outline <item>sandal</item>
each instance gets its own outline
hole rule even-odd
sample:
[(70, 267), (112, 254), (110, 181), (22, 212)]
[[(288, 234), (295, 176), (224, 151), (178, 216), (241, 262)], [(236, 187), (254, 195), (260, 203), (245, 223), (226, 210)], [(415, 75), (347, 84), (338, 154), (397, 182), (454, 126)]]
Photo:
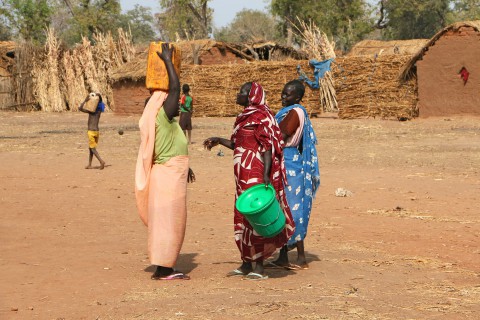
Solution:
[(288, 265), (284, 267), (285, 269), (290, 270), (305, 270), (309, 269), (309, 268), (308, 264), (303, 265), (299, 265), (291, 263), (288, 264)]
[(253, 272), (251, 272), (242, 279), (247, 280), (251, 280), (255, 281), (264, 280), (268, 279), (268, 276)]
[(182, 273), (173, 273), (169, 275), (164, 277), (156, 277), (152, 276), (151, 278), (154, 280), (190, 280), (190, 278), (189, 276)]
[(237, 269), (233, 270), (227, 273), (226, 276), (229, 277), (239, 276), (243, 276), (247, 275), (240, 270), (240, 269)]

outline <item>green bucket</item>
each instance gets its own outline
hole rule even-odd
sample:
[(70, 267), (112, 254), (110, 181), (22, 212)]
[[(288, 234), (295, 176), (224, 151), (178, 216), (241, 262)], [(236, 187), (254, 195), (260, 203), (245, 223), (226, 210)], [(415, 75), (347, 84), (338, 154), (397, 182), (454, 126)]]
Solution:
[(264, 184), (257, 184), (244, 191), (238, 198), (236, 202), (236, 207), (239, 212), (243, 214), (257, 233), (264, 237), (270, 238), (275, 236), (283, 230), (285, 226), (285, 217), (280, 205), (275, 196), (275, 190), (271, 184), (266, 188)]

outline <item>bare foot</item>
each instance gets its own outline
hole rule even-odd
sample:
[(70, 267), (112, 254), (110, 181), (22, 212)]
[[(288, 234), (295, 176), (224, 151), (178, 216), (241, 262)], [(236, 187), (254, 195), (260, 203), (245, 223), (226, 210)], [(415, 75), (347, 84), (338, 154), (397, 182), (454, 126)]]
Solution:
[(89, 165), (84, 168), (86, 169), (92, 169), (94, 168), (90, 165)]
[(100, 166), (99, 167), (100, 170), (103, 170), (105, 166), (105, 162), (101, 162)]

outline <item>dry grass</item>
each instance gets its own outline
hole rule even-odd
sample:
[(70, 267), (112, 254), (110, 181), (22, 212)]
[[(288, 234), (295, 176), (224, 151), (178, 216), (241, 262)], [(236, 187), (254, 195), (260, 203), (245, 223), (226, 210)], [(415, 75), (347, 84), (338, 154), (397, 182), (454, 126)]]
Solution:
[[(43, 50), (31, 50), (36, 53), (33, 55), (32, 84), (35, 99), (42, 111), (55, 112), (70, 110), (76, 111), (88, 92), (93, 91), (101, 93), (108, 110), (113, 107), (113, 95), (110, 83), (111, 74), (113, 69), (133, 58), (135, 50), (131, 41), (131, 33), (118, 29), (118, 38), (116, 42), (110, 33), (105, 34), (99, 33), (94, 34), (94, 46), (86, 37), (82, 38), (82, 43), (71, 49), (63, 49), (55, 35), (53, 29), (47, 29), (47, 42)], [(28, 56), (29, 51), (19, 51), (17, 61), (28, 61), (32, 64), (32, 55)], [(23, 66), (18, 70), (26, 70)], [(25, 73), (27, 71), (18, 71)]]
[(418, 116), (418, 111), (416, 107), (417, 95), (416, 93), (417, 87), (416, 81), (413, 80), (400, 84), (397, 79), (398, 72), (403, 64), (411, 57), (408, 55), (387, 55), (389, 56), (369, 57), (364, 56), (352, 57), (337, 60), (338, 66), (335, 66), (334, 71), (341, 82), (337, 89), (339, 104), (339, 117), (345, 119), (369, 117), (409, 119)]
[(348, 56), (368, 56), (393, 55), (397, 54), (404, 55), (413, 55), (428, 42), (428, 39), (413, 39), (411, 40), (394, 40), (390, 41), (370, 40), (365, 40), (361, 41), (354, 45), (350, 51), (349, 50)]
[[(330, 41), (325, 33), (320, 30), (313, 22), (307, 23), (297, 18), (299, 26), (294, 25), (302, 38), (302, 50), (308, 52), (309, 59), (314, 59), (318, 61), (322, 61), (336, 58), (335, 49), (335, 42), (332, 40)], [(319, 89), (320, 101), (324, 112), (333, 112), (338, 111), (338, 105), (332, 72), (328, 70), (319, 81)]]
[(53, 29), (49, 28), (47, 31), (47, 38), (43, 53), (38, 51), (36, 57), (34, 55), (32, 72), (34, 88), (33, 90), (35, 98), (40, 105), (43, 111), (52, 112), (57, 112), (65, 110), (66, 107), (60, 87), (60, 75), (58, 63), (61, 54), (60, 49), (60, 45), (54, 33)]
[[(384, 118), (413, 118), (416, 114), (416, 82), (409, 82), (400, 86), (395, 77), (401, 65), (408, 57), (385, 56), (375, 60), (367, 57), (346, 57), (338, 58), (332, 70), (334, 76), (337, 80), (335, 86), (339, 103), (339, 118), (350, 118), (377, 117)], [(183, 66), (181, 72), (181, 81), (190, 84), (195, 98), (195, 116), (235, 116), (241, 110), (235, 104), (235, 96), (240, 86), (246, 81), (256, 81), (262, 84), (267, 92), (268, 105), (275, 111), (279, 110), (281, 106), (280, 93), (285, 83), (298, 77), (296, 69), (299, 64), (303, 70), (309, 67), (308, 61), (289, 60), (282, 62), (258, 62), (240, 65)], [(322, 113), (322, 109), (318, 92), (307, 87), (303, 103), (310, 113)]]
[(37, 52), (42, 49), (38, 48), (27, 42), (22, 42), (18, 43), (15, 49), (16, 54), (14, 62), (12, 74), (13, 74), (13, 93), (17, 110), (30, 110), (34, 108), (37, 103), (33, 93), (34, 88), (33, 83), (33, 79), (30, 75), (32, 70), (32, 57), (37, 56)]

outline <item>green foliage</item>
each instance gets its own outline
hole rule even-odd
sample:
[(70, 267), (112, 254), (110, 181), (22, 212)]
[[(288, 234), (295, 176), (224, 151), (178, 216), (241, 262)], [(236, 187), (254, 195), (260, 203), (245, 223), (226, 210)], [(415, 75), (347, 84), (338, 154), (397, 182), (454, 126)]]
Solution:
[(247, 42), (266, 41), (275, 39), (275, 23), (274, 18), (261, 11), (244, 9), (236, 14), (236, 16), (232, 22), (227, 26), (222, 28), (214, 33), (215, 39), (221, 41), (238, 43)]
[(294, 0), (271, 0), (271, 11), (277, 17), (282, 34), (286, 37), (289, 26), (292, 22), (297, 24), (297, 17), (303, 21), (308, 22), (313, 22), (318, 28), (329, 36), (333, 37), (337, 45), (343, 49), (347, 49), (356, 42), (361, 39), (368, 33), (372, 31), (373, 21), (371, 17), (371, 6), (364, 0), (325, 0), (321, 1), (311, 0), (298, 1)]
[(50, 20), (52, 13), (52, 8), (47, 0), (6, 0), (2, 2), (1, 12), (5, 19), (6, 18), (4, 27), (11, 29), (14, 34), (36, 43), (43, 43), (46, 37), (45, 34), (45, 30), (50, 24)]
[(480, 0), (454, 0), (453, 3), (454, 5), (453, 20), (458, 21), (463, 21), (480, 20)]
[(449, 0), (389, 0), (384, 2), (386, 18), (386, 27), (383, 32), (384, 39), (406, 39), (429, 38), (449, 23), (448, 18), (451, 10)]
[(12, 35), (8, 20), (6, 17), (5, 13), (3, 12), (3, 8), (0, 8), (0, 41), (5, 41), (10, 40), (12, 39)]
[(96, 32), (100, 32), (104, 33), (111, 32), (115, 34), (117, 29), (120, 25), (121, 19), (121, 9), (119, 1), (115, 0), (80, 0), (77, 5), (72, 8), (73, 15), (67, 21), (67, 27), (65, 30), (61, 30), (61, 37), (68, 45), (72, 45), (81, 41), (82, 36), (85, 36), (91, 40), (93, 40), (93, 34)]
[(135, 5), (134, 9), (128, 11), (120, 17), (120, 27), (125, 30), (130, 30), (132, 35), (133, 42), (137, 44), (144, 44), (150, 42), (154, 40), (156, 35), (153, 29), (154, 18), (151, 12), (150, 8), (141, 6), (139, 5)]
[(213, 10), (208, 7), (209, 0), (160, 0), (160, 5), (163, 11), (159, 14), (157, 16), (159, 31), (164, 40), (173, 41), (178, 37), (185, 39), (198, 39), (207, 38), (211, 30)]

